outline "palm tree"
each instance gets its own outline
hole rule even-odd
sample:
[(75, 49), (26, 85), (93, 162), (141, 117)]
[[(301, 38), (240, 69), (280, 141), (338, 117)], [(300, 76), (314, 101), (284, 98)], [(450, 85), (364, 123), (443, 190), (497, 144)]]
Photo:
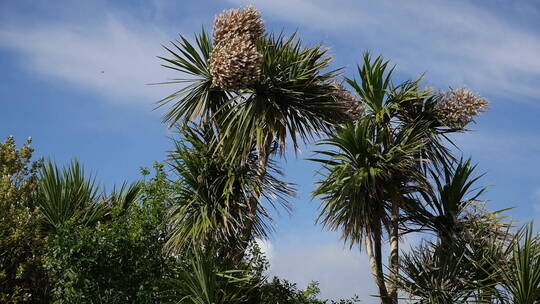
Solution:
[(465, 227), (455, 239), (453, 243), (443, 242), (440, 239), (420, 246), (404, 256), (401, 264), (398, 285), (411, 296), (415, 303), (537, 303), (539, 282), (538, 271), (538, 239), (530, 233), (530, 227), (524, 227), (515, 235), (510, 234), (508, 223), (500, 223), (500, 217), (495, 213), (482, 210), (476, 216), (464, 217), (460, 220), (459, 225)]
[(453, 246), (448, 246), (438, 243), (429, 243), (419, 246), (403, 256), (400, 264), (400, 274), (398, 284), (402, 290), (409, 294), (410, 298), (416, 303), (421, 304), (430, 304), (437, 303), (442, 304), (467, 303), (477, 288), (474, 283), (474, 279), (470, 271), (470, 264), (468, 264), (463, 250), (459, 250)]
[[(272, 228), (269, 210), (262, 204), (257, 204), (257, 210), (250, 210), (250, 201), (255, 192), (261, 194), (261, 198), (273, 208), (278, 204), (289, 210), (287, 198), (294, 193), (291, 184), (282, 181), (276, 177), (282, 174), (272, 159), (269, 161), (264, 176), (258, 176), (258, 165), (257, 156), (253, 151), (245, 163), (228, 161), (225, 151), (214, 151), (211, 143), (215, 141), (217, 135), (211, 127), (206, 125), (199, 128), (195, 127), (180, 130), (182, 140), (175, 141), (175, 149), (171, 152), (169, 162), (179, 181), (177, 194), (174, 198), (176, 204), (171, 211), (172, 232), (167, 247), (176, 252), (185, 247), (204, 248), (211, 244), (220, 244), (222, 257), (229, 257), (237, 260), (241, 257), (246, 244), (256, 238), (265, 238)], [(246, 241), (242, 232), (245, 228), (246, 222), (253, 223), (253, 230)]]
[(422, 192), (423, 201), (422, 208), (410, 216), (414, 223), (420, 227), (417, 231), (426, 231), (434, 232), (437, 238), (420, 246), (404, 256), (400, 266), (400, 274), (397, 284), (420, 303), (468, 303), (472, 301), (476, 303), (490, 303), (501, 298), (497, 286), (500, 280), (500, 272), (497, 266), (508, 257), (507, 246), (511, 236), (509, 232), (510, 223), (503, 223), (502, 210), (492, 212), (487, 210), (484, 202), (478, 200), (479, 196), (485, 191), (486, 187), (474, 187), (480, 176), (474, 176), (474, 168), (469, 159), (465, 161), (461, 160), (456, 166), (443, 168), (444, 174), (440, 175), (432, 171), (430, 181), (432, 185), (427, 192)]
[[(431, 150), (428, 139), (433, 138), (431, 130), (431, 121), (424, 119), (421, 111), (413, 112), (411, 110), (422, 106), (430, 93), (420, 90), (418, 84), (420, 80), (408, 81), (396, 86), (391, 83), (393, 68), (387, 71), (388, 62), (379, 57), (372, 62), (368, 52), (364, 56), (364, 62), (362, 68), (358, 67), (358, 73), (362, 83), (358, 83), (355, 79), (346, 78), (347, 83), (351, 86), (358, 95), (365, 109), (365, 119), (370, 120), (375, 129), (375, 135), (380, 146), (379, 150), (392, 149), (400, 149), (399, 142), (393, 142), (401, 139), (395, 134), (407, 134), (413, 130), (416, 140), (408, 153), (400, 156), (408, 162), (406, 166), (394, 168), (399, 173), (391, 178), (395, 183), (386, 189), (388, 196), (384, 199), (390, 203), (390, 220), (387, 225), (390, 242), (390, 257), (389, 266), (392, 278), (398, 273), (399, 236), (399, 226), (400, 208), (405, 208), (405, 203), (408, 199), (407, 195), (409, 191), (407, 188), (411, 183), (422, 184), (424, 179), (417, 169), (422, 163), (422, 155)], [(397, 302), (397, 287), (392, 285), (389, 291), (389, 297), (393, 302)]]
[(455, 240), (453, 244), (439, 242), (423, 246), (404, 256), (401, 271), (399, 285), (420, 303), (501, 303), (530, 304), (537, 303), (540, 299), (540, 246), (539, 237), (533, 234), (533, 228), (531, 224), (524, 226), (513, 235), (509, 232), (507, 223), (501, 223), (497, 213), (481, 211), (475, 216), (468, 216), (461, 218), (460, 225), (466, 227)]
[[(198, 124), (209, 124), (218, 134), (211, 143), (214, 153), (226, 155), (225, 162), (244, 164), (255, 158), (258, 163), (256, 175), (262, 185), (272, 155), (285, 152), (288, 141), (296, 150), (301, 142), (306, 142), (322, 134), (329, 134), (330, 140), (326, 143), (338, 149), (332, 152), (323, 152), (330, 160), (319, 159), (328, 171), (315, 194), (323, 197), (327, 204), (322, 210), (320, 220), (332, 229), (341, 229), (344, 239), (357, 243), (364, 239), (372, 261), (373, 271), (384, 303), (397, 302), (397, 286), (393, 284), (386, 288), (382, 267), (381, 240), (386, 230), (390, 240), (390, 282), (394, 282), (399, 270), (399, 245), (400, 225), (405, 223), (404, 213), (415, 214), (422, 204), (414, 194), (430, 186), (426, 177), (431, 169), (439, 172), (446, 165), (455, 161), (448, 146), (447, 133), (461, 132), (472, 117), (485, 109), (487, 101), (466, 90), (456, 91), (443, 95), (433, 91), (420, 89), (421, 78), (396, 85), (391, 82), (393, 69), (388, 70), (388, 63), (379, 57), (372, 61), (369, 54), (365, 54), (363, 67), (357, 67), (360, 80), (345, 78), (346, 82), (358, 96), (353, 96), (334, 80), (340, 70), (328, 70), (331, 61), (325, 49), (320, 46), (304, 47), (296, 36), (266, 35), (258, 12), (252, 8), (225, 12), (215, 19), (213, 39), (203, 30), (193, 43), (182, 36), (167, 49), (172, 58), (160, 57), (166, 62), (164, 66), (188, 76), (165, 83), (186, 85), (181, 89), (159, 101), (158, 106), (170, 105), (163, 118), (166, 123), (184, 128), (191, 122)], [(249, 240), (257, 218), (262, 188), (249, 194), (246, 220), (239, 235)], [(364, 117), (360, 123), (358, 114), (346, 110), (364, 109)]]
[(320, 145), (330, 146), (334, 150), (317, 152), (325, 158), (313, 159), (323, 164), (323, 177), (314, 193), (315, 196), (320, 196), (323, 201), (319, 218), (319, 222), (333, 230), (340, 230), (343, 240), (350, 243), (351, 247), (364, 241), (381, 299), (385, 303), (392, 303), (392, 297), (384, 281), (381, 243), (385, 228), (389, 233), (393, 233), (394, 223), (392, 203), (398, 195), (404, 200), (408, 199), (403, 186), (412, 176), (417, 175), (416, 168), (418, 160), (411, 156), (423, 146), (424, 142), (418, 129), (403, 129), (396, 133), (391, 146), (384, 145), (376, 127), (368, 117), (354, 123), (345, 125), (331, 138), (321, 141)]
[[(186, 86), (159, 101), (158, 106), (169, 105), (164, 117), (166, 124), (186, 127), (189, 122), (200, 124), (210, 124), (220, 133), (219, 140), (211, 143), (220, 154), (226, 151), (227, 161), (234, 163), (239, 159), (244, 163), (251, 162), (255, 157), (258, 163), (256, 175), (259, 179), (264, 180), (269, 167), (272, 154), (284, 152), (288, 141), (292, 142), (294, 148), (298, 148), (300, 142), (306, 142), (318, 134), (329, 132), (336, 121), (345, 117), (343, 104), (339, 103), (333, 94), (337, 90), (331, 81), (337, 75), (337, 70), (327, 71), (331, 60), (325, 49), (320, 46), (304, 47), (294, 34), (288, 38), (283, 35), (261, 35), (249, 43), (242, 41), (243, 44), (254, 46), (248, 50), (255, 60), (244, 62), (250, 58), (232, 52), (221, 57), (221, 52), (226, 51), (227, 41), (212, 41), (203, 28), (202, 33), (196, 36), (194, 44), (181, 35), (179, 40), (172, 43), (173, 48), (166, 48), (172, 57), (168, 58), (160, 57), (166, 62), (165, 67), (181, 72), (188, 77), (167, 82), (169, 84), (181, 84)], [(218, 63), (231, 58), (246, 64), (257, 75), (247, 75), (251, 82), (245, 83), (241, 81), (233, 87), (223, 86), (219, 80), (226, 76)], [(253, 190), (247, 203), (250, 214), (245, 219), (244, 231), (240, 232), (246, 240), (251, 237), (262, 192)], [(244, 70), (240, 65), (231, 65), (235, 77), (245, 79)], [(223, 29), (214, 27), (214, 36), (222, 35)]]
[[(363, 65), (358, 67), (360, 82), (351, 78), (345, 78), (358, 97), (358, 101), (364, 109), (364, 117), (353, 123), (340, 125), (335, 133), (327, 140), (321, 141), (322, 145), (330, 145), (335, 151), (318, 151), (324, 158), (316, 160), (324, 164), (323, 178), (314, 194), (321, 197), (324, 202), (319, 220), (333, 230), (341, 229), (344, 239), (357, 243), (365, 239), (367, 252), (372, 261), (374, 275), (384, 303), (397, 303), (397, 287), (394, 283), (397, 277), (399, 268), (399, 245), (400, 227), (413, 215), (423, 208), (416, 194), (430, 188), (427, 175), (429, 171), (438, 172), (455, 159), (445, 144), (448, 140), (446, 134), (464, 130), (460, 128), (445, 126), (437, 110), (442, 98), (433, 91), (420, 89), (420, 78), (413, 81), (406, 81), (398, 85), (392, 83), (393, 68), (388, 70), (388, 62), (379, 57), (373, 60), (366, 52)], [(380, 250), (380, 245), (384, 229), (388, 234), (390, 245), (389, 270), (389, 287), (385, 285)]]
[(332, 59), (322, 46), (304, 47), (294, 34), (288, 38), (283, 35), (270, 35), (257, 42), (257, 50), (261, 53), (262, 59), (259, 79), (242, 89), (228, 90), (212, 84), (212, 76), (210, 72), (210, 61), (213, 45), (207, 33), (203, 30), (201, 34), (196, 36), (196, 43), (192, 44), (184, 37), (173, 43), (174, 49), (166, 48), (174, 58), (159, 57), (167, 62), (164, 66), (190, 76), (190, 78), (177, 79), (163, 84), (187, 84), (186, 86), (158, 102), (158, 106), (170, 104), (163, 121), (172, 126), (179, 123), (184, 127), (188, 122), (197, 121), (201, 123), (213, 122), (223, 135), (222, 142), (227, 142), (230, 152), (236, 154), (239, 149), (245, 157), (252, 151), (251, 143), (245, 144), (245, 138), (255, 138), (258, 152), (266, 160), (270, 153), (269, 147), (277, 143), (280, 151), (284, 151), (288, 137), (296, 149), (300, 141), (310, 140), (315, 134), (331, 131), (337, 115), (342, 115), (343, 108), (330, 94), (336, 90), (331, 82), (337, 74), (337, 70), (326, 71)]

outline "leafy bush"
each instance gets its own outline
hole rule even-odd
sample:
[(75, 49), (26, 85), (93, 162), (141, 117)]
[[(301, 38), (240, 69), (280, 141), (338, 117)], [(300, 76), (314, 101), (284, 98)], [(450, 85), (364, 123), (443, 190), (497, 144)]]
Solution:
[(62, 226), (50, 240), (46, 263), (46, 267), (53, 281), (52, 292), (54, 303), (160, 303), (161, 287), (166, 279), (178, 270), (178, 264), (175, 258), (163, 254), (163, 248), (166, 238), (166, 233), (163, 218), (165, 212), (163, 204), (153, 201), (156, 195), (160, 195), (159, 189), (155, 187), (155, 183), (160, 183), (162, 177), (158, 177), (143, 186), (143, 196), (148, 200), (140, 205), (132, 205), (126, 213), (104, 223), (99, 223), (94, 227), (78, 224), (74, 221)]
[(14, 138), (9, 136), (4, 143), (0, 143), (0, 293), (0, 303), (48, 303), (48, 292), (47, 287), (48, 279), (42, 264), (42, 256), (46, 249), (46, 242), (38, 226), (41, 219), (40, 213), (32, 207), (32, 199), (37, 187), (37, 172), (41, 165), (42, 161), (32, 161), (33, 149), (29, 138), (22, 148), (17, 149)]
[(165, 262), (161, 254), (161, 246), (156, 241), (156, 232), (143, 228), (144, 223), (132, 218), (128, 219), (119, 218), (118, 220), (92, 228), (81, 226), (64, 226), (50, 243), (50, 249), (46, 263), (47, 269), (55, 283), (52, 292), (56, 303), (124, 303), (128, 302), (145, 303), (155, 303), (159, 281), (164, 277)]

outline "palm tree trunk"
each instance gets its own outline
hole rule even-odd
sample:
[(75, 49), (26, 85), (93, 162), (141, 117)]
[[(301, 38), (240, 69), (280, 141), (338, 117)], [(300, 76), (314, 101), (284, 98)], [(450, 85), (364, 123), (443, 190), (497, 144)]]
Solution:
[[(251, 240), (253, 232), (253, 228), (255, 223), (257, 211), (262, 189), (258, 189), (260, 190), (254, 192), (254, 195), (249, 198), (249, 216), (246, 220), (245, 226), (242, 232), (240, 259), (240, 261), (243, 257), (248, 245)], [(258, 151), (258, 158), (259, 162), (257, 170), (257, 174), (259, 179), (261, 179), (261, 185), (263, 184), (262, 180), (266, 175), (272, 142), (272, 137), (266, 134), (262, 149)]]
[(398, 201), (393, 201), (392, 204), (390, 230), (389, 228), (390, 240), (390, 251), (389, 264), (390, 274), (389, 272), (390, 281), (389, 296), (394, 304), (398, 303), (397, 285), (397, 281), (399, 272), (399, 212), (399, 206)]
[(366, 250), (368, 257), (370, 261), (371, 271), (379, 291), (379, 295), (382, 303), (387, 304), (391, 304), (385, 282), (382, 261), (381, 235), (382, 233), (380, 223), (373, 233), (373, 235), (368, 228), (365, 235), (365, 240)]

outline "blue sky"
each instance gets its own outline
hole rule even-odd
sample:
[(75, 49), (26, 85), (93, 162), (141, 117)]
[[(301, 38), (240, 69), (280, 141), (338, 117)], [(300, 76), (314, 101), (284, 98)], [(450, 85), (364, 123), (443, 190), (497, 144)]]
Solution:
[[(508, 213), (516, 220), (531, 220), (540, 215), (540, 8), (538, 1), (384, 1), (310, 1), (306, 0), (240, 1), (67, 1), (7, 0), (0, 2), (0, 137), (14, 135), (20, 144), (27, 136), (33, 137), (37, 153), (64, 163), (76, 156), (107, 185), (138, 178), (139, 168), (163, 159), (170, 146), (170, 134), (161, 122), (161, 110), (153, 111), (153, 102), (173, 91), (174, 87), (145, 85), (180, 76), (161, 68), (155, 56), (164, 54), (161, 45), (176, 38), (179, 33), (189, 37), (203, 25), (210, 29), (214, 16), (224, 9), (252, 4), (261, 9), (269, 31), (297, 31), (307, 44), (324, 43), (335, 57), (335, 67), (343, 66), (350, 77), (364, 50), (383, 55), (397, 66), (397, 79), (408, 79), (426, 73), (425, 84), (440, 89), (465, 85), (491, 100), (490, 111), (481, 116), (471, 133), (456, 138), (464, 155), (479, 163), (479, 172), (486, 172), (483, 182), (491, 186), (485, 197), (493, 209), (516, 207)], [(265, 245), (272, 263), (272, 272), (289, 278), (303, 286), (311, 280), (320, 280), (323, 296), (334, 297), (362, 294), (366, 303), (374, 302), (367, 295), (374, 292), (366, 257), (356, 249), (351, 252), (340, 243), (337, 234), (323, 231), (314, 224), (318, 202), (310, 199), (317, 166), (302, 159), (308, 157), (312, 148), (308, 144), (297, 158), (292, 155), (283, 163), (288, 179), (298, 184), (299, 192), (294, 202), (295, 210), (292, 216), (282, 215), (276, 219), (276, 232)], [(417, 242), (414, 238), (405, 243)]]

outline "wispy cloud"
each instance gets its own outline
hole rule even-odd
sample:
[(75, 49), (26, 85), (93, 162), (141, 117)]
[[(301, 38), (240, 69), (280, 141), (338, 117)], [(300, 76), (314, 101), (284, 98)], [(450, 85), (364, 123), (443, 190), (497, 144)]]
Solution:
[(272, 243), (268, 240), (262, 239), (257, 239), (255, 240), (261, 251), (268, 260), (271, 260), (273, 256), (273, 247)]
[(126, 24), (111, 14), (104, 23), (92, 25), (79, 24), (59, 25), (48, 23), (30, 27), (18, 24), (4, 27), (0, 31), (0, 46), (17, 51), (17, 58), (26, 70), (44, 77), (51, 77), (64, 81), (64, 85), (81, 87), (102, 95), (111, 101), (139, 104), (143, 102), (148, 104), (165, 95), (164, 88), (146, 85), (150, 83), (163, 81), (168, 78), (167, 71), (161, 67), (156, 56), (162, 54), (161, 44), (166, 43), (170, 38), (160, 29), (149, 26)]
[[(482, 7), (463, 2), (414, 0), (405, 2), (384, 2), (283, 0), (259, 1), (229, 0), (235, 6), (252, 2), (263, 10), (266, 19), (285, 22), (293, 28), (300, 27), (313, 30), (311, 34), (328, 38), (346, 47), (337, 49), (341, 62), (358, 60), (359, 53), (367, 49), (377, 53), (381, 52), (399, 66), (399, 70), (411, 75), (427, 72), (430, 84), (441, 87), (467, 85), (479, 91), (484, 95), (496, 95), (517, 101), (535, 98), (540, 94), (540, 88), (536, 85), (540, 80), (540, 37), (537, 32), (520, 29)], [(47, 23), (31, 27), (19, 24), (5, 26), (0, 32), (0, 45), (13, 49), (23, 54), (21, 60), (28, 70), (47, 76), (53, 76), (86, 87), (117, 99), (130, 100), (154, 99), (169, 91), (143, 86), (166, 78), (166, 72), (160, 68), (154, 56), (163, 53), (159, 46), (170, 39), (163, 27), (141, 24), (132, 20), (129, 25), (111, 14), (107, 22), (100, 24), (59, 26)], [(214, 11), (208, 10), (208, 16), (202, 16), (201, 23), (212, 19)]]

